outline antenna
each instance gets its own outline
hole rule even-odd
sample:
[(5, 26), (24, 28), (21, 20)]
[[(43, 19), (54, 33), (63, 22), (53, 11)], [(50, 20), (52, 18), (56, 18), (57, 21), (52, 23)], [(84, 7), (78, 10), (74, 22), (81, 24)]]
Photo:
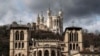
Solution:
[(21, 25), (22, 22), (21, 17), (19, 21)]
[(76, 26), (75, 25), (74, 26), (75, 22), (73, 18), (72, 23), (72, 27)]

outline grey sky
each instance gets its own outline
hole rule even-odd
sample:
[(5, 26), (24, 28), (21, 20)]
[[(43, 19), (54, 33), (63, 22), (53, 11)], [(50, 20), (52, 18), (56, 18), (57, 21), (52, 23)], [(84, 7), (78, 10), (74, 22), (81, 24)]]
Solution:
[[(58, 12), (61, 7), (64, 13), (64, 27), (69, 26), (71, 26), (72, 24), (73, 19), (75, 22), (75, 24), (74, 25), (79, 26), (83, 26), (81, 27), (86, 28), (92, 31), (93, 29), (93, 31), (95, 30), (99, 30), (98, 28), (99, 28), (100, 28), (100, 24), (99, 21), (100, 23), (99, 17), (100, 19), (100, 0), (0, 0), (0, 23), (1, 25), (11, 23), (13, 21), (17, 21), (17, 23), (20, 19), (24, 22), (22, 23), (33, 22), (37, 19), (36, 18), (37, 14), (42, 12), (40, 11), (43, 11), (45, 17), (46, 15), (46, 11), (49, 6), (50, 3), (50, 7), (54, 15), (55, 13), (55, 16)], [(96, 27), (97, 27), (98, 27), (97, 29)]]

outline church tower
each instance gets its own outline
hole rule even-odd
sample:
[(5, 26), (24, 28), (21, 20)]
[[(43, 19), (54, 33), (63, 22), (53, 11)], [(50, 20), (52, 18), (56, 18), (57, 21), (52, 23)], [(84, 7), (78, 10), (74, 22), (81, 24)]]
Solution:
[(28, 54), (29, 48), (28, 50), (29, 44), (29, 27), (21, 25), (22, 26), (19, 25), (17, 26), (11, 26), (10, 31), (10, 55), (8, 56), (28, 56)]
[(44, 25), (44, 19), (43, 12), (41, 12), (40, 19), (40, 24)]
[(47, 26), (51, 31), (52, 27), (52, 19), (50, 7), (47, 11)]
[(62, 34), (63, 32), (63, 14), (62, 16), (63, 13), (61, 9), (56, 16), (52, 16), (52, 28), (53, 26), (52, 31), (55, 33)]
[(62, 8), (59, 12), (59, 16), (60, 20), (59, 18), (60, 28), (60, 33), (63, 33), (63, 13)]
[(82, 38), (83, 40), (82, 33), (82, 28), (78, 27), (70, 27), (66, 28), (65, 32), (64, 41), (65, 45), (64, 52), (66, 52), (66, 56), (71, 55), (83, 50), (83, 42)]

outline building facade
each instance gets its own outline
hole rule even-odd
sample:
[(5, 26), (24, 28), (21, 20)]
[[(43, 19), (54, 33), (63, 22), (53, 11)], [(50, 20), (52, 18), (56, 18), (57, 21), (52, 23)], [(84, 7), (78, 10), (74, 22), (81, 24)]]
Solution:
[(61, 9), (57, 14), (58, 15), (54, 15), (53, 17), (52, 12), (49, 8), (47, 11), (47, 16), (45, 17), (41, 14), (42, 15), (38, 14), (37, 18), (37, 22), (36, 23), (37, 29), (45, 30), (48, 31), (46, 30), (51, 31), (53, 31), (51, 32), (62, 34), (63, 32), (63, 13)]
[[(82, 52), (84, 51), (83, 42), (83, 29), (80, 27), (71, 26), (73, 27), (67, 27), (64, 32), (64, 34), (62, 34), (63, 30), (63, 17), (62, 13), (63, 15), (62, 11), (59, 11), (58, 15), (56, 16), (52, 16), (51, 11), (52, 10), (48, 9), (47, 14), (47, 19), (45, 23), (44, 17), (43, 15), (39, 16), (41, 15), (38, 15), (37, 20), (37, 22), (35, 23), (24, 25), (15, 23), (15, 22), (11, 25), (10, 30), (10, 45), (9, 56), (79, 56), (90, 55), (88, 54), (93, 55), (95, 55), (95, 52), (91, 51), (87, 52)], [(100, 56), (100, 52), (97, 52), (96, 55), (99, 56)], [(42, 30), (40, 34), (39, 30)], [(59, 33), (58, 35), (54, 33)], [(45, 32), (45, 34), (42, 33)]]

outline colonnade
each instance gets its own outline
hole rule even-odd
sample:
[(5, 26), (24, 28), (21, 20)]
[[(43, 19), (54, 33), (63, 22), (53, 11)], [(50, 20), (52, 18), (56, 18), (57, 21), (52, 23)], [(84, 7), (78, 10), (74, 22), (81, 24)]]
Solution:
[(32, 56), (61, 56), (61, 52), (59, 50), (55, 49), (37, 49), (33, 50), (32, 54), (31, 52)]

